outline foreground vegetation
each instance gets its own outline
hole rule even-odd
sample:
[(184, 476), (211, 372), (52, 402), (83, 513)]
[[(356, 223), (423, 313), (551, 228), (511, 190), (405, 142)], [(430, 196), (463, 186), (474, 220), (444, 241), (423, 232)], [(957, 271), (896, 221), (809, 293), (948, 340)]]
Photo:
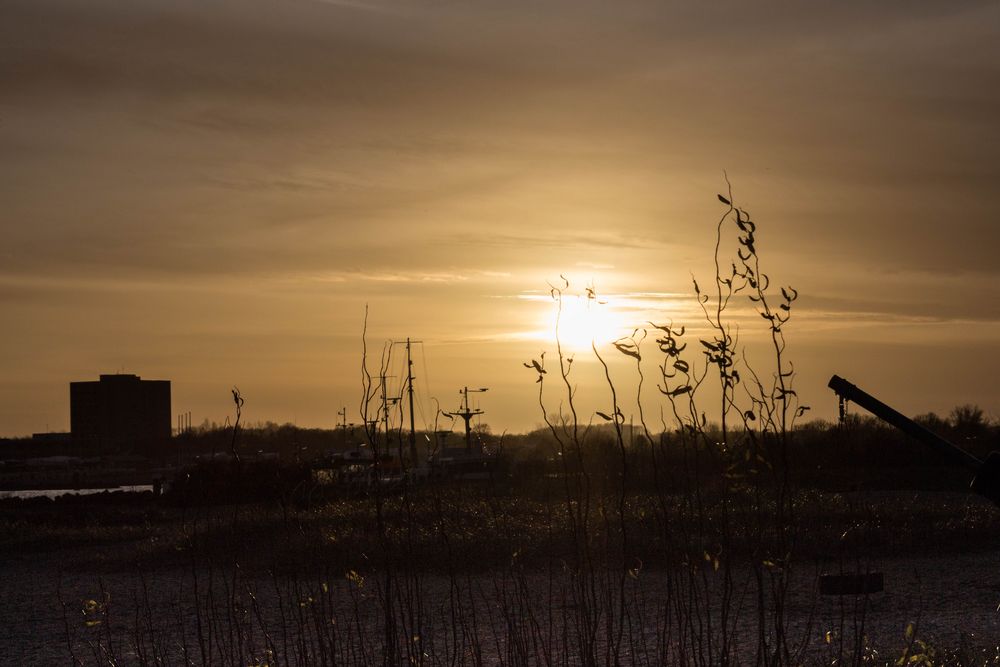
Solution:
[[(149, 495), (139, 499), (116, 496), (3, 502), (1, 552), (13, 560), (55, 557), (90, 586), (63, 591), (52, 607), (65, 606), (67, 647), (83, 664), (402, 664), (756, 664), (761, 630), (769, 647), (781, 633), (790, 644), (787, 655), (762, 657), (761, 664), (837, 664), (894, 662), (905, 650), (921, 656), (919, 627), (907, 642), (905, 619), (889, 633), (865, 616), (874, 597), (849, 596), (836, 623), (814, 611), (824, 604), (815, 591), (817, 573), (877, 570), (901, 555), (929, 557), (944, 567), (953, 558), (979, 549), (990, 558), (1000, 549), (1000, 518), (993, 507), (964, 493), (910, 491), (800, 491), (792, 502), (797, 514), (794, 561), (776, 554), (780, 539), (761, 541), (752, 528), (759, 521), (750, 510), (725, 512), (719, 495), (705, 494), (701, 511), (686, 505), (683, 494), (629, 494), (621, 523), (607, 516), (618, 508), (615, 496), (594, 497), (595, 517), (583, 549), (572, 533), (572, 519), (554, 478), (548, 488), (516, 489), (507, 484), (429, 487), (385, 496), (379, 509), (370, 498), (330, 500), (289, 496), (283, 500), (232, 505), (170, 505)], [(986, 646), (972, 644), (955, 664), (987, 664)], [(768, 588), (778, 574), (789, 584), (779, 601)], [(619, 558), (623, 524), (629, 541), (629, 560)], [(782, 627), (772, 627), (779, 612)]]

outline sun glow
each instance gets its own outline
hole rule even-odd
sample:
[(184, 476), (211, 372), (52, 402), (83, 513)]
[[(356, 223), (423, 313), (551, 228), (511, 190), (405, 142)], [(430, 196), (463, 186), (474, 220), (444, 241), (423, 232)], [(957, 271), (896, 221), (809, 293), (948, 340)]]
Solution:
[(589, 350), (593, 344), (600, 348), (631, 332), (631, 328), (624, 320), (624, 315), (616, 310), (614, 304), (581, 295), (564, 295), (561, 301), (552, 304), (547, 328), (551, 335), (558, 334), (559, 342), (570, 352)]

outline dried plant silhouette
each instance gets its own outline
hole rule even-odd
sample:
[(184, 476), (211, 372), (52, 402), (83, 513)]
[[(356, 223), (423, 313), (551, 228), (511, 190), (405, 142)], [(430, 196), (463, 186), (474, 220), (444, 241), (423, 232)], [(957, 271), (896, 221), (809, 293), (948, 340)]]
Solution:
[[(788, 441), (794, 421), (809, 408), (799, 405), (793, 384), (794, 372), (785, 355), (784, 326), (789, 322), (797, 291), (783, 287), (776, 308), (757, 252), (756, 225), (747, 211), (733, 205), (731, 191), (718, 200), (727, 207), (716, 226), (713, 288), (706, 291), (694, 280), (694, 293), (711, 336), (697, 340), (701, 358), (691, 358), (683, 325), (652, 324), (612, 343), (613, 349), (634, 361), (639, 389), (635, 401), (654, 479), (663, 562), (682, 565), (663, 572), (678, 597), (666, 604), (663, 617), (674, 623), (675, 642), (666, 658), (678, 664), (727, 664), (745, 659), (751, 630), (757, 664), (795, 664), (808, 644), (808, 623), (795, 641), (788, 634), (785, 614), (788, 580), (794, 567), (792, 497), (788, 475)], [(617, 494), (595, 497), (585, 458), (592, 421), (581, 422), (571, 377), (573, 358), (564, 352), (556, 316), (556, 369), (562, 390), (558, 412), (552, 418), (545, 404), (546, 369), (543, 356), (524, 365), (535, 371), (542, 414), (558, 446), (565, 481), (566, 514), (571, 518), (578, 555), (575, 565), (580, 583), (577, 602), (586, 621), (577, 624), (578, 640), (588, 664), (598, 664), (598, 644), (605, 645), (605, 659), (619, 663), (627, 620), (627, 577), (637, 578), (637, 569), (629, 566), (644, 560), (629, 544), (629, 459), (623, 435), (625, 418), (607, 361), (595, 342), (590, 349), (604, 371), (610, 396), (609, 409), (594, 416), (610, 424), (619, 456)], [(744, 294), (766, 323), (773, 352), (773, 371), (768, 376), (753, 368), (740, 353), (738, 327), (727, 318), (734, 299)], [(645, 341), (652, 336), (660, 358), (658, 387), (672, 419), (657, 430), (648, 424), (643, 405)], [(617, 547), (598, 561), (590, 550), (594, 509), (606, 537), (617, 533)], [(720, 401), (713, 415), (722, 425), (710, 427), (703, 398), (709, 378), (716, 378)], [(568, 280), (550, 288), (559, 316)], [(683, 450), (684, 469), (668, 469), (661, 461), (677, 459), (667, 452)], [(723, 243), (734, 236), (738, 247), (730, 263)], [(587, 302), (599, 302), (595, 288), (585, 287)], [(601, 605), (597, 590), (616, 606)], [(608, 565), (619, 577), (607, 578)]]

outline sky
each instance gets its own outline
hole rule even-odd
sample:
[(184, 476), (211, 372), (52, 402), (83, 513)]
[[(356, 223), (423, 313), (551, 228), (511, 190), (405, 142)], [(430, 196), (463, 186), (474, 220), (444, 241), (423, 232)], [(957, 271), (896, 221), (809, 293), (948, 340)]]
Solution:
[[(456, 408), (462, 386), (490, 388), (475, 397), (493, 431), (525, 431), (543, 421), (534, 374), (521, 365), (545, 351), (553, 358), (551, 286), (569, 279), (565, 312), (576, 330), (594, 326), (617, 383), (634, 404), (636, 371), (604, 340), (654, 321), (687, 325), (693, 342), (702, 329), (691, 281), (711, 282), (716, 225), (728, 175), (735, 201), (755, 217), (761, 258), (775, 284), (794, 286), (801, 295), (785, 333), (799, 393), (816, 418), (833, 418), (837, 402), (825, 383), (840, 374), (907, 414), (947, 411), (969, 402), (1000, 418), (1000, 283), (994, 255), (1000, 239), (994, 196), (1000, 176), (1000, 9), (996, 2), (687, 2), (296, 0), (6, 0), (0, 14), (0, 436), (69, 429), (68, 383), (118, 371), (173, 382), (173, 412), (222, 423), (232, 412), (231, 386), (245, 395), (244, 419), (331, 427), (341, 409), (358, 422), (365, 307), (370, 361), (377, 363), (384, 342), (412, 338), (420, 425), (431, 425), (437, 407)], [(608, 405), (609, 391), (578, 330), (566, 340), (584, 417)], [(759, 326), (739, 303), (731, 311), (751, 361), (768, 374)], [(576, 297), (591, 285), (601, 297), (600, 313), (580, 315)], [(402, 346), (394, 347), (390, 384), (398, 392)], [(656, 412), (655, 377), (640, 399)], [(551, 382), (544, 410), (558, 410), (560, 398)]]

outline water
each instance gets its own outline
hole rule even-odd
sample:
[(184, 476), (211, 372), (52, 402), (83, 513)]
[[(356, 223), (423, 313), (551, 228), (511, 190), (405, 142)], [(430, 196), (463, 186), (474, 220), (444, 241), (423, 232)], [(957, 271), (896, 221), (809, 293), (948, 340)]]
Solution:
[(43, 497), (54, 498), (66, 495), (92, 495), (107, 492), (127, 492), (132, 493), (153, 492), (153, 485), (132, 485), (130, 486), (125, 486), (85, 489), (56, 489), (0, 491), (0, 499), (5, 498), (20, 498), (25, 499)]
[[(337, 628), (342, 664), (374, 663), (384, 630), (378, 578), (358, 581), (326, 574), (288, 578), (206, 567), (86, 572), (72, 565), (86, 550), (13, 557), (4, 562), (5, 603), (0, 606), (0, 653), (22, 666), (71, 663), (71, 651), (87, 664), (108, 665), (93, 649), (103, 646), (117, 650), (122, 664), (139, 664), (129, 642), (142, 641), (161, 650), (168, 664), (187, 662), (179, 653), (183, 645), (199, 657), (198, 622), (233, 622), (250, 655), (261, 647), (267, 629), (283, 659), (304, 662), (315, 645), (295, 641), (314, 627)], [(998, 551), (975, 554), (886, 558), (879, 564), (886, 576), (886, 592), (873, 595), (863, 613), (856, 608), (858, 597), (815, 597), (813, 572), (801, 571), (787, 597), (787, 633), (794, 642), (806, 641), (809, 647), (803, 664), (830, 664), (837, 655), (840, 635), (850, 642), (865, 634), (887, 662), (895, 662), (909, 642), (905, 629), (913, 622), (917, 636), (942, 649), (967, 644), (971, 647), (993, 646), (1000, 633)], [(529, 618), (541, 624), (535, 628), (557, 655), (572, 651), (572, 628), (564, 635), (564, 623), (572, 623), (575, 604), (563, 574), (528, 573), (524, 592), (503, 574), (492, 573), (457, 578), (429, 574), (409, 583), (419, 586), (420, 632), (405, 625), (405, 614), (398, 617), (400, 642), (419, 636), (429, 653), (427, 663), (465, 663), (471, 636), (479, 637), (487, 664), (500, 664), (510, 638), (530, 636)], [(663, 573), (652, 570), (626, 582), (629, 616), (637, 625), (627, 627), (630, 644), (627, 664), (664, 664), (656, 656), (668, 638), (659, 622), (669, 595)], [(756, 620), (751, 581), (750, 597), (733, 601), (742, 612), (732, 637), (754, 650)], [(213, 638), (217, 647), (235, 648), (232, 634)], [(105, 610), (93, 617), (102, 622), (88, 625), (87, 603)], [(234, 659), (212, 656), (207, 664), (237, 664)], [(748, 570), (737, 570), (736, 582), (750, 582)], [(529, 655), (525, 664), (544, 664), (538, 655)], [(450, 611), (457, 600), (460, 613), (457, 621)], [(362, 659), (363, 648), (373, 652)]]

